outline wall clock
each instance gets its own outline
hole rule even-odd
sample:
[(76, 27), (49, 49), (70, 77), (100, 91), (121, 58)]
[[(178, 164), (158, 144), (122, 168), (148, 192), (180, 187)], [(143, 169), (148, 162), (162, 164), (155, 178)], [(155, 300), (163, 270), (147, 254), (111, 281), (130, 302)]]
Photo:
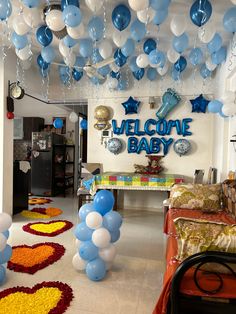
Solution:
[(13, 97), (15, 99), (21, 99), (23, 98), (25, 94), (24, 90), (19, 84), (19, 82), (15, 82), (10, 85), (10, 93), (11, 97)]

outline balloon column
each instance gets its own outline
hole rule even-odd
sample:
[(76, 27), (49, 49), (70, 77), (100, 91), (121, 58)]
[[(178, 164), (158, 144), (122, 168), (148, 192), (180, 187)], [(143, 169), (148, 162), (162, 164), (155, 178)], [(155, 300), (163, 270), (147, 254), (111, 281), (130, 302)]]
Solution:
[(98, 281), (103, 279), (106, 275), (106, 271), (110, 269), (113, 261), (116, 255), (116, 248), (113, 243), (119, 239), (120, 235), (120, 229), (122, 222), (122, 216), (117, 212), (112, 210), (114, 203), (114, 196), (110, 191), (104, 190), (100, 190), (95, 196), (93, 203), (89, 203), (85, 204), (80, 208), (79, 213), (80, 222), (75, 229), (75, 235), (79, 244), (78, 251), (73, 258), (72, 263), (75, 269), (80, 271), (85, 270), (89, 279), (93, 281)]
[(12, 248), (8, 243), (7, 245), (7, 240), (9, 236), (9, 229), (12, 223), (12, 219), (11, 216), (5, 213), (0, 213), (0, 285), (1, 285), (5, 282), (6, 278), (6, 269), (4, 266), (10, 259), (12, 255)]

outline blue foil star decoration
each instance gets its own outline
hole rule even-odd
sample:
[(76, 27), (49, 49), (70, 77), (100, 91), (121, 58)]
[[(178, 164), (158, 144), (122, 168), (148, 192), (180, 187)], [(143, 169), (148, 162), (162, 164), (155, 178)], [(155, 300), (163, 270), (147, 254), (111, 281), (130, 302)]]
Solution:
[(136, 114), (138, 113), (138, 109), (140, 104), (140, 101), (135, 100), (134, 98), (130, 96), (128, 100), (127, 101), (122, 103), (122, 104), (125, 109), (125, 115), (130, 114)]
[(210, 101), (204, 98), (202, 94), (200, 95), (194, 99), (190, 100), (190, 101), (192, 105), (192, 112), (203, 113), (207, 112), (206, 111), (206, 107), (207, 109), (208, 104)]

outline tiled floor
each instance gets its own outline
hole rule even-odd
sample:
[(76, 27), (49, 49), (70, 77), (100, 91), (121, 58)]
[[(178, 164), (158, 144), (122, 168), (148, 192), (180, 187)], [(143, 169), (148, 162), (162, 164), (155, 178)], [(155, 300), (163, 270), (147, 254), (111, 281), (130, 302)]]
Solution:
[[(67, 283), (72, 287), (75, 297), (70, 307), (65, 313), (70, 314), (151, 314), (160, 292), (162, 286), (164, 251), (164, 239), (162, 231), (163, 215), (156, 212), (136, 210), (125, 210), (120, 213), (124, 216), (124, 221), (121, 231), (121, 237), (116, 246), (118, 253), (111, 271), (109, 271), (105, 279), (100, 282), (93, 282), (88, 279), (84, 273), (77, 272), (73, 269), (71, 261), (76, 251), (75, 238), (72, 231), (70, 230), (56, 237), (42, 237), (29, 234), (22, 231), (22, 225), (30, 221), (20, 215), (14, 216), (14, 223), (11, 229), (11, 236), (9, 240), (12, 245), (31, 244), (48, 241), (57, 242), (65, 246), (66, 252), (62, 259), (50, 266), (44, 269), (39, 271), (34, 275), (18, 273), (8, 270), (7, 275), (7, 283), (1, 289), (16, 286), (32, 286), (37, 283), (44, 281), (61, 281)], [(77, 199), (63, 198), (55, 198), (51, 206), (62, 208), (65, 213), (58, 218), (72, 221), (75, 225), (78, 223), (77, 212)]]

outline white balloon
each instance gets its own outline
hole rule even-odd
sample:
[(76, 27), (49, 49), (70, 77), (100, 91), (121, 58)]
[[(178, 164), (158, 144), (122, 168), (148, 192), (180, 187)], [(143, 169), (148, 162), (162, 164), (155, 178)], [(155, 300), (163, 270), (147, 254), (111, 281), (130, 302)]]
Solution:
[(156, 11), (150, 7), (149, 8), (141, 11), (138, 11), (137, 14), (138, 19), (143, 23), (147, 23), (151, 22), (154, 18), (156, 13)]
[(164, 66), (164, 67), (161, 68), (160, 66), (157, 70), (157, 72), (162, 76), (163, 76), (168, 72), (169, 66), (168, 62), (166, 62)]
[(113, 41), (117, 47), (121, 48), (126, 42), (129, 36), (129, 35), (127, 31), (118, 32), (120, 31), (114, 31), (113, 34)]
[(118, 86), (118, 80), (115, 78), (110, 77), (107, 82), (108, 88), (111, 90), (113, 90), (117, 88)]
[(105, 39), (106, 40), (103, 40), (99, 46), (99, 52), (103, 59), (107, 59), (107, 58), (111, 57), (113, 50), (113, 48), (111, 42), (109, 40)]
[(236, 0), (231, 0), (231, 1), (235, 6), (236, 4)]
[(16, 54), (20, 60), (24, 61), (29, 59), (32, 55), (32, 52), (29, 46), (28, 45), (22, 49), (18, 50), (19, 49), (15, 49)]
[(134, 10), (135, 11), (141, 11), (147, 9), (149, 6), (149, 0), (128, 0), (128, 1), (130, 8)]
[(97, 246), (99, 248), (104, 248), (108, 246), (111, 240), (111, 236), (108, 230), (104, 228), (99, 228), (94, 231), (92, 235), (92, 241), (96, 247)]
[(72, 52), (64, 58), (64, 61), (67, 66), (72, 67), (74, 66), (76, 61), (76, 57), (74, 53)]
[(73, 111), (72, 111), (69, 116), (69, 120), (73, 123), (76, 123), (78, 121), (78, 117), (77, 113), (76, 113)]
[(22, 14), (21, 15), (15, 16), (13, 22), (12, 26), (13, 26), (14, 31), (19, 35), (24, 35), (30, 31), (31, 27), (28, 25), (26, 23)]
[(99, 249), (99, 254), (100, 258), (106, 262), (111, 262), (115, 259), (116, 253), (116, 247), (112, 244), (111, 243), (108, 247), (101, 249)]
[(80, 248), (79, 247), (82, 241), (80, 241), (80, 240), (76, 238), (75, 242), (76, 248)]
[(168, 60), (172, 63), (174, 63), (178, 60), (180, 56), (174, 49), (170, 48), (167, 52), (167, 56)]
[(72, 260), (72, 264), (75, 269), (79, 271), (85, 270), (87, 263), (87, 262), (80, 257), (78, 253), (76, 254), (75, 254)]
[(27, 25), (33, 28), (36, 28), (41, 25), (44, 24), (43, 18), (43, 14), (42, 11), (37, 8), (31, 8), (24, 7), (23, 14), (24, 19)]
[(90, 212), (86, 217), (86, 223), (89, 228), (93, 229), (97, 229), (101, 227), (102, 225), (103, 219), (102, 215), (97, 212)]
[(12, 219), (10, 215), (6, 213), (0, 213), (0, 232), (3, 232), (9, 229), (12, 223)]
[(206, 61), (205, 63), (208, 70), (213, 71), (216, 69), (217, 65), (212, 63), (210, 56)]
[(200, 28), (199, 28), (198, 32), (198, 36), (201, 42), (205, 43), (209, 43), (213, 38), (215, 33), (215, 27), (212, 25), (208, 26), (209, 27), (205, 26), (204, 26)]
[(222, 108), (222, 113), (226, 116), (230, 116), (228, 117), (235, 115), (236, 113), (236, 106), (234, 103), (229, 105), (224, 105)]
[(22, 60), (20, 60), (20, 62), (22, 69), (27, 70), (29, 70), (30, 69), (32, 64), (32, 60), (30, 59), (28, 59), (24, 61)]
[(175, 36), (180, 36), (185, 32), (187, 25), (187, 23), (185, 17), (182, 15), (177, 15), (173, 17), (170, 24), (170, 28), (172, 32)]
[(149, 64), (149, 59), (147, 54), (141, 54), (137, 57), (136, 62), (137, 66), (141, 68), (144, 68), (148, 66)]
[(60, 40), (59, 45), (59, 50), (61, 54), (63, 57), (67, 57), (71, 52), (71, 49), (64, 44), (63, 40)]
[(62, 17), (62, 11), (58, 10), (51, 10), (48, 14), (47, 12), (46, 18), (45, 20), (47, 25), (50, 29), (54, 31), (58, 31), (62, 30), (65, 26), (65, 24)]
[(75, 27), (71, 27), (67, 26), (67, 31), (69, 36), (74, 39), (78, 39), (82, 37), (84, 35), (85, 29), (84, 24), (82, 22), (78, 25), (80, 26)]
[(103, 5), (103, 1), (101, 0), (85, 0), (85, 2), (89, 9), (94, 12), (98, 12), (102, 7)]
[(5, 249), (7, 241), (6, 237), (1, 233), (0, 234), (0, 251), (3, 251)]

